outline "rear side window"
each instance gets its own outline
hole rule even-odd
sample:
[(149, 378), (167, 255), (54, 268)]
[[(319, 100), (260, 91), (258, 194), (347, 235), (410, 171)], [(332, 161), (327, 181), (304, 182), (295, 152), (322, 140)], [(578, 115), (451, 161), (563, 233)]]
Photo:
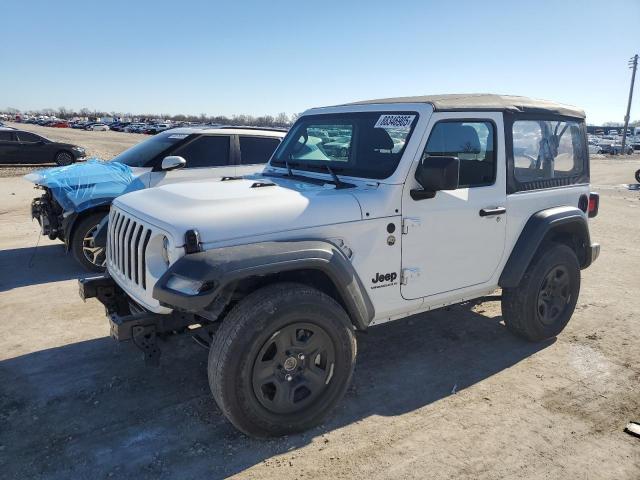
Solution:
[(32, 133), (26, 132), (17, 132), (18, 137), (19, 141), (24, 142), (37, 142), (41, 140), (41, 137)]
[(241, 164), (260, 164), (265, 163), (268, 161), (280, 142), (279, 138), (255, 137), (250, 137), (240, 136), (239, 139), (241, 154)]
[(513, 174), (516, 181), (524, 185), (524, 189), (545, 188), (575, 183), (583, 175), (586, 163), (586, 153), (583, 140), (584, 138), (582, 125), (575, 121), (551, 120), (515, 120), (512, 126), (513, 150)]
[(494, 183), (496, 174), (495, 131), (493, 123), (485, 121), (442, 121), (434, 125), (422, 157), (435, 156), (445, 156), (458, 157), (460, 161), (459, 188), (486, 186)]
[(229, 158), (230, 146), (230, 136), (208, 136), (204, 135), (197, 138), (184, 146), (178, 148), (172, 155), (181, 156), (186, 160), (186, 164), (185, 168), (196, 168), (226, 166), (230, 164)]
[(8, 131), (0, 131), (0, 141), (13, 141), (13, 137), (12, 132)]

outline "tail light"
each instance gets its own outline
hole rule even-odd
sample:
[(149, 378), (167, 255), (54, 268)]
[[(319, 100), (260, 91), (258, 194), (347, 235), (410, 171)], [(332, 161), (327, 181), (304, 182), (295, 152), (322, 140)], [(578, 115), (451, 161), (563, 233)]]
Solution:
[(597, 216), (599, 208), (599, 194), (597, 193), (592, 192), (589, 194), (588, 209), (588, 217), (592, 218), (593, 217)]

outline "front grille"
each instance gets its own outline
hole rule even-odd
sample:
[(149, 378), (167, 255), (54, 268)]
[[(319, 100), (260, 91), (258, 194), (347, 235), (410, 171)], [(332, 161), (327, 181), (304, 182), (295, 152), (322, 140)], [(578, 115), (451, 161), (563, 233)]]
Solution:
[(130, 281), (146, 291), (147, 284), (146, 249), (152, 234), (152, 229), (136, 219), (113, 207), (110, 213), (108, 232), (108, 239), (107, 258), (110, 272)]

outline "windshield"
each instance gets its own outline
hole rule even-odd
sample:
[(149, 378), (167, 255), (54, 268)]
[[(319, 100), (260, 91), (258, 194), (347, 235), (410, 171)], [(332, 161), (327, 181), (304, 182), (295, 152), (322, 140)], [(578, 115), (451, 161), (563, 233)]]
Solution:
[(121, 153), (112, 159), (112, 161), (122, 163), (132, 167), (141, 167), (148, 166), (148, 163), (161, 153), (173, 145), (185, 139), (189, 135), (167, 132), (163, 132), (135, 145)]
[(305, 116), (298, 120), (275, 153), (270, 163), (275, 166), (284, 166), (287, 161), (290, 167), (300, 170), (326, 171), (328, 166), (337, 173), (349, 176), (378, 179), (387, 178), (395, 171), (418, 117), (417, 112), (367, 112), (326, 115)]

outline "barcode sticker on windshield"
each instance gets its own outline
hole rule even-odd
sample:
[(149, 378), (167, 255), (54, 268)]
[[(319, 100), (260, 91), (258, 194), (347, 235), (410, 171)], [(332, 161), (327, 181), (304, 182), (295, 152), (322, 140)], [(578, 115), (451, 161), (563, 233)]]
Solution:
[(187, 134), (173, 134), (168, 137), (170, 139), (183, 139), (187, 137), (189, 135)]
[(390, 114), (386, 115), (381, 115), (373, 128), (396, 129), (409, 130), (414, 119), (416, 115), (409, 115)]

